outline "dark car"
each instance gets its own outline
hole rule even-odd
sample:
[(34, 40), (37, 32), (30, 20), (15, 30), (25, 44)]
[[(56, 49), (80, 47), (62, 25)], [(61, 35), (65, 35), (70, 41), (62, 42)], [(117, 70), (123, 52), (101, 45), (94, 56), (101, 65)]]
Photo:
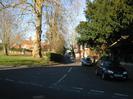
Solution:
[(103, 80), (111, 78), (109, 79), (120, 79), (124, 80), (128, 79), (128, 73), (126, 69), (124, 67), (120, 66), (119, 62), (114, 61), (110, 60), (102, 59), (103, 60), (99, 60), (97, 63), (97, 67), (95, 73), (96, 71), (96, 75), (99, 75)]
[(92, 61), (90, 57), (85, 57), (81, 59), (81, 65), (84, 66), (91, 66), (92, 65)]
[(65, 62), (70, 63), (74, 63), (75, 61), (75, 57), (73, 53), (69, 50), (68, 49), (65, 53), (64, 58)]

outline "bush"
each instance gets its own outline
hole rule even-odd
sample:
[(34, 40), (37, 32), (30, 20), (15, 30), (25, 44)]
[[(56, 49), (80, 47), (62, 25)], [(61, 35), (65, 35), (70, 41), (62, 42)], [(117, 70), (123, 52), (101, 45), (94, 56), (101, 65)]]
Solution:
[(62, 63), (64, 60), (64, 56), (60, 54), (55, 53), (51, 53), (50, 56), (50, 60), (53, 61)]

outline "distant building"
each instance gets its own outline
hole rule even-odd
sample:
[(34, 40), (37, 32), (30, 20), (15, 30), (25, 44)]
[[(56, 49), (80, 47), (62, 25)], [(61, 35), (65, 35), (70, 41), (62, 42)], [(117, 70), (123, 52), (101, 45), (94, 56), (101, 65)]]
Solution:
[(27, 39), (29, 40), (23, 40), (21, 44), (21, 48), (26, 49), (32, 50), (33, 48), (33, 42), (31, 38)]
[(87, 57), (88, 56), (92, 58), (93, 61), (95, 59), (96, 61), (99, 57), (99, 54), (97, 52), (86, 46), (83, 48), (83, 46), (81, 45), (78, 46), (77, 44), (75, 48), (74, 46), (74, 50), (75, 54), (77, 60), (79, 60), (84, 57)]
[(31, 37), (28, 39), (20, 40), (20, 39), (17, 35), (16, 40), (10, 47), (12, 48), (19, 49), (25, 49), (32, 50), (33, 46), (33, 42), (31, 38)]

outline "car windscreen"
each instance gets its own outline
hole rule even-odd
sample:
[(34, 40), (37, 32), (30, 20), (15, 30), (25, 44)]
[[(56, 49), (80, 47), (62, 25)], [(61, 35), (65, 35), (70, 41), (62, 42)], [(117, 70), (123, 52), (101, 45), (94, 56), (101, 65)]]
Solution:
[(90, 58), (86, 58), (86, 61), (91, 61), (91, 59)]
[(102, 64), (105, 68), (106, 67), (111, 66), (112, 62), (110, 61), (103, 61)]

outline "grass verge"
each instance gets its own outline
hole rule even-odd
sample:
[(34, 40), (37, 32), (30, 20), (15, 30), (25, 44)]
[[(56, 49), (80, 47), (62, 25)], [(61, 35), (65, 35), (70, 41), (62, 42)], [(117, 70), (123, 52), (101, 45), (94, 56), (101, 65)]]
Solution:
[(49, 64), (49, 60), (46, 58), (39, 59), (35, 58), (34, 58), (31, 56), (8, 56), (0, 55), (0, 65), (3, 66), (1, 65), (8, 66), (13, 66), (28, 65), (30, 66), (35, 65), (45, 65)]

